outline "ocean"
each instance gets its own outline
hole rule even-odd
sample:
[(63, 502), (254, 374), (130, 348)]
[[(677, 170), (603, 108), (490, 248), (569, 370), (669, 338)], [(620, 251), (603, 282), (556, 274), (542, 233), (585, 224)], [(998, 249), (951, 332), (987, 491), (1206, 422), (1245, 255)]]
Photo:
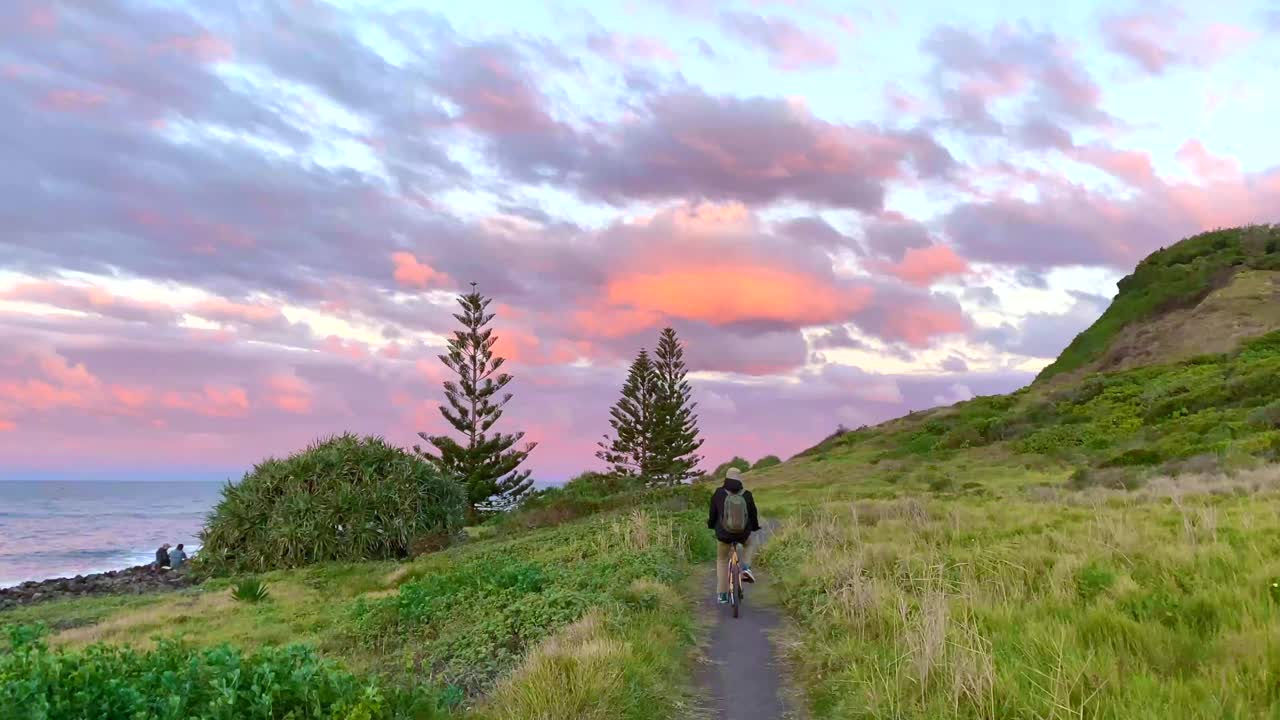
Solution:
[(153, 561), (155, 550), (163, 543), (184, 543), (189, 556), (199, 547), (198, 534), (208, 513), (220, 499), (222, 482), (0, 481), (0, 589), (24, 582), (114, 570)]

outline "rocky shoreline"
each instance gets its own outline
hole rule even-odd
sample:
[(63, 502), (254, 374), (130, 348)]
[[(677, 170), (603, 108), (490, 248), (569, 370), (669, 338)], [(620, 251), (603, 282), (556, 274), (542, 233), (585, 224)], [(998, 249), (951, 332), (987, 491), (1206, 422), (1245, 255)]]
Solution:
[(157, 571), (152, 565), (142, 565), (119, 570), (67, 578), (58, 578), (39, 581), (29, 581), (10, 588), (0, 589), (0, 611), (56, 599), (96, 595), (119, 595), (140, 594), (175, 590), (196, 584), (196, 580), (189, 573), (181, 571)]

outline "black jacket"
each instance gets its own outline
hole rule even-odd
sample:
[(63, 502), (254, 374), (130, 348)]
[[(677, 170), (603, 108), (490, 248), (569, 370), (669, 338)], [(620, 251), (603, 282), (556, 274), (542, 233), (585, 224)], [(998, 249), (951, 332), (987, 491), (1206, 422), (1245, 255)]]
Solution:
[[(757, 509), (751, 492), (744, 490), (741, 481), (727, 477), (723, 485), (715, 491), (711, 499), (707, 527), (715, 530), (717, 539), (722, 542), (742, 542), (748, 538), (750, 533), (761, 529), (758, 520)], [(720, 526), (720, 519), (725, 498), (729, 492), (742, 493), (747, 503), (748, 511), (748, 530), (739, 534), (729, 533)]]

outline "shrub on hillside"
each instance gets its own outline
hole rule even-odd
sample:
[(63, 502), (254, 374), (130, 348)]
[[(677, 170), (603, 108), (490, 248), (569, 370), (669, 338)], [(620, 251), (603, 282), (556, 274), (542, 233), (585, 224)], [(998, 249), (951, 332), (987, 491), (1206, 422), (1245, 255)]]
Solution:
[(751, 463), (744, 458), (737, 456), (715, 468), (713, 476), (718, 479), (724, 478), (731, 467), (737, 467), (740, 471), (745, 472), (751, 469)]
[(227, 485), (202, 534), (201, 563), (215, 570), (262, 571), (328, 561), (355, 561), (407, 557), (414, 542), (424, 536), (455, 533), (462, 527), (467, 498), (461, 485), (419, 458), (378, 438), (345, 434), (318, 443), (284, 459), (271, 458), (257, 465), (239, 484)]
[(781, 459), (775, 455), (768, 455), (758, 460), (752, 467), (751, 470), (760, 470), (779, 465), (782, 463)]

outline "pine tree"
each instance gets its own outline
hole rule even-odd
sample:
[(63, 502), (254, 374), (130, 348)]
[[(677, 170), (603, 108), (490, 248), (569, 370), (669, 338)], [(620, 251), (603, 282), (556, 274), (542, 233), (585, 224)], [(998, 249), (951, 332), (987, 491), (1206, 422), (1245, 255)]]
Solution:
[(599, 444), (597, 457), (609, 465), (612, 472), (622, 475), (647, 477), (653, 469), (653, 422), (655, 406), (656, 377), (653, 364), (646, 350), (641, 349), (631, 366), (620, 397), (610, 412), (610, 424), (614, 433), (611, 438), (607, 433)]
[(483, 511), (500, 510), (513, 504), (532, 487), (529, 470), (517, 470), (537, 444), (530, 442), (522, 449), (512, 449), (525, 433), (504, 434), (490, 431), (503, 414), (503, 408), (512, 397), (511, 393), (498, 394), (512, 381), (512, 375), (498, 372), (505, 362), (505, 358), (493, 356), (492, 348), (497, 339), (492, 330), (485, 327), (495, 316), (486, 310), (491, 301), (480, 294), (472, 282), (472, 291), (457, 300), (463, 311), (453, 315), (463, 325), (448, 342), (448, 352), (438, 357), (459, 379), (443, 383), (448, 406), (440, 405), (441, 414), (462, 437), (461, 443), (448, 436), (431, 436), (424, 432), (417, 434), (436, 449), (435, 455), (416, 446), (415, 450), (435, 464), (459, 478), (467, 490), (470, 519), (475, 521)]
[(650, 481), (657, 484), (678, 484), (697, 476), (696, 468), (703, 458), (696, 453), (703, 443), (697, 426), (696, 403), (691, 402), (691, 388), (686, 378), (687, 372), (683, 356), (683, 349), (674, 330), (668, 327), (662, 331), (655, 355), (654, 370), (656, 384), (653, 430), (653, 460)]

